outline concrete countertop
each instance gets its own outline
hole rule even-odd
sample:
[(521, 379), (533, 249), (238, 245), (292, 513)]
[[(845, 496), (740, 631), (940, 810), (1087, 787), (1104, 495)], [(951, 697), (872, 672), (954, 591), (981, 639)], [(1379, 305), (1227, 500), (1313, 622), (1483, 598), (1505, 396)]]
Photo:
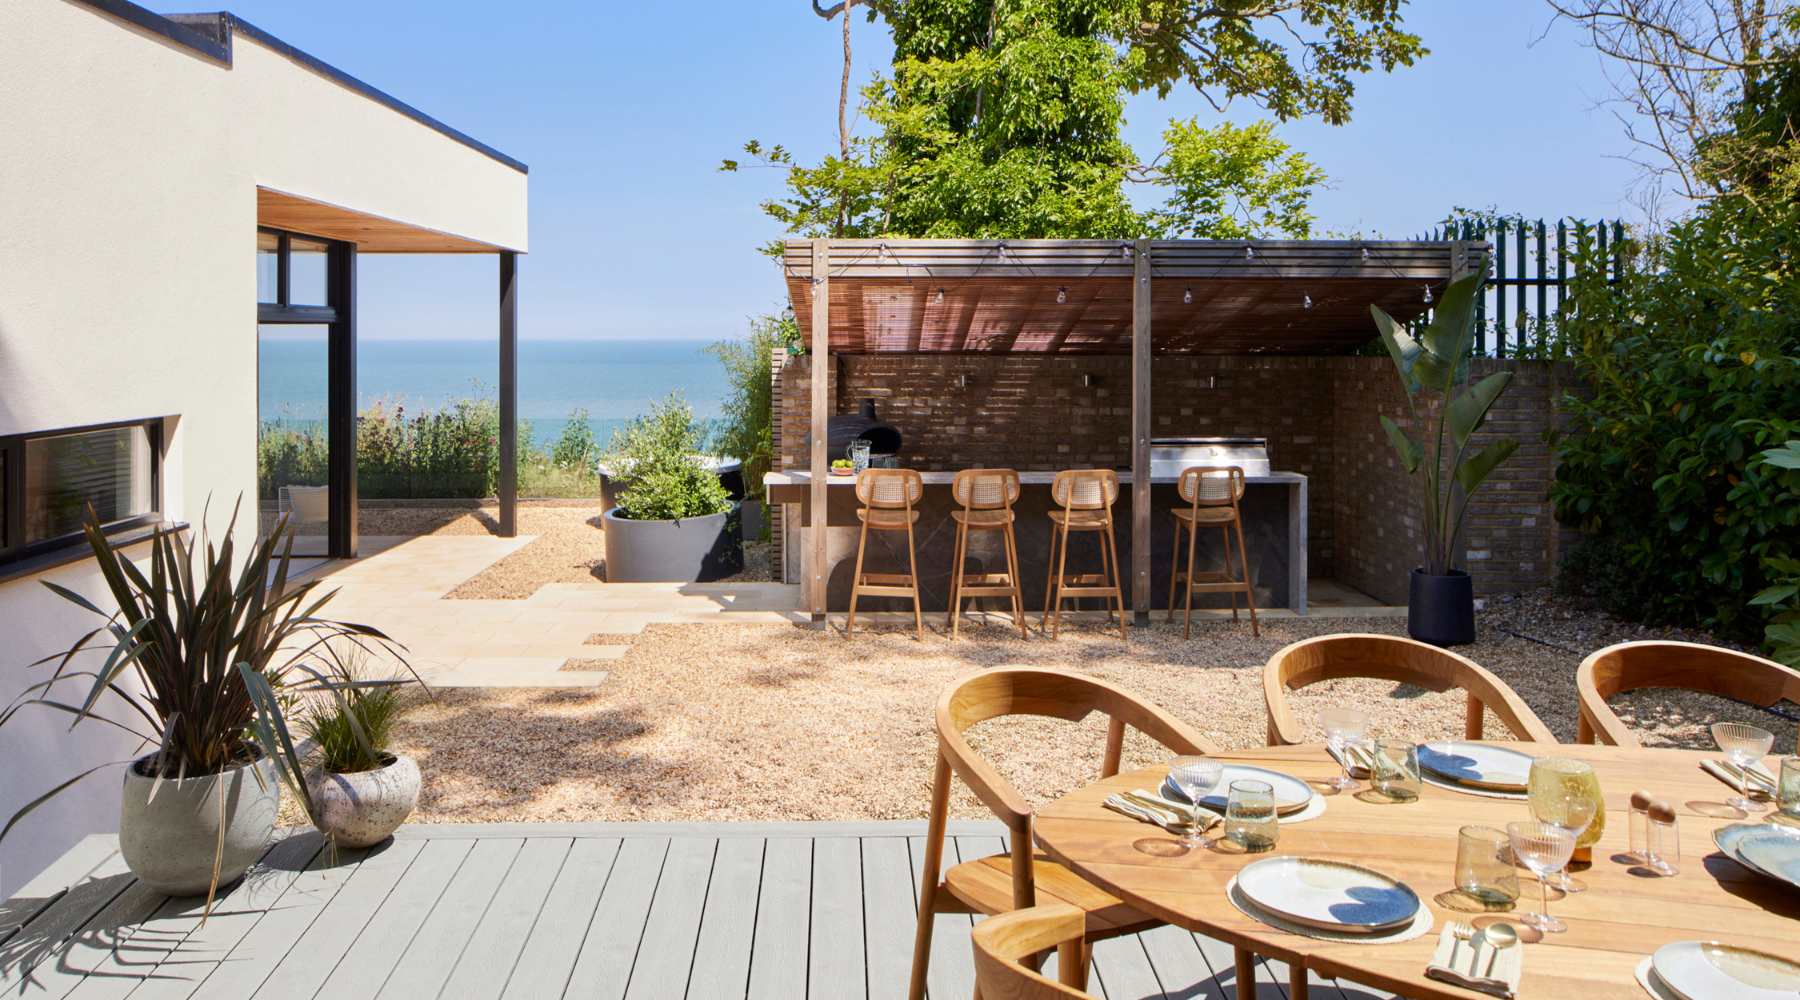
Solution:
[[(770, 472), (764, 476), (764, 486), (810, 486), (811, 478), (809, 469), (790, 469), (783, 472)], [(1274, 472), (1266, 476), (1246, 476), (1246, 484), (1293, 484), (1307, 481), (1305, 475), (1293, 472)], [(1049, 486), (1057, 473), (1052, 471), (1019, 471), (1021, 486)], [(955, 471), (920, 471), (924, 486), (951, 485), (955, 476)], [(853, 486), (856, 480), (856, 476), (834, 476), (827, 479), (829, 486)], [(1176, 484), (1178, 476), (1158, 476), (1151, 479), (1152, 484)], [(1132, 482), (1132, 473), (1122, 471), (1117, 473), (1121, 484), (1128, 485)]]

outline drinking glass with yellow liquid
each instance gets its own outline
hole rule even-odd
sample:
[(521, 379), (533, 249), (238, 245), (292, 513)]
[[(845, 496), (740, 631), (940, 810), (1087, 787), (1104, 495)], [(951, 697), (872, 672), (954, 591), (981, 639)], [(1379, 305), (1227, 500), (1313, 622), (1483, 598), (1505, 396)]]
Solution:
[[(1589, 849), (1602, 838), (1605, 822), (1605, 808), (1597, 777), (1590, 765), (1570, 758), (1537, 758), (1532, 765), (1528, 779), (1528, 800), (1534, 818), (1563, 827), (1576, 836), (1575, 858), (1584, 860), (1591, 853)], [(1564, 872), (1550, 883), (1567, 892), (1582, 891), (1587, 886)]]

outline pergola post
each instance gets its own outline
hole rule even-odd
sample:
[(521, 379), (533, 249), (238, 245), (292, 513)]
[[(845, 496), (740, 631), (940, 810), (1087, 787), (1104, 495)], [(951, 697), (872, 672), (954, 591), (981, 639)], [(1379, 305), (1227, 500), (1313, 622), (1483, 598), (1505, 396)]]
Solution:
[(1152, 317), (1150, 240), (1138, 238), (1135, 242), (1132, 308), (1131, 420), (1132, 512), (1132, 562), (1130, 592), (1132, 596), (1134, 625), (1148, 627), (1151, 601), (1151, 473), (1150, 446), (1152, 411)]
[(511, 538), (517, 536), (517, 349), (517, 253), (503, 250), (499, 255), (499, 427), (497, 485), (500, 537)]
[(811, 406), (810, 410), (811, 440), (809, 461), (810, 477), (810, 526), (804, 571), (811, 588), (811, 620), (821, 625), (826, 621), (826, 588), (829, 459), (827, 446), (829, 333), (830, 329), (829, 239), (817, 238), (812, 241), (811, 289), (811, 341), (810, 350)]
[(327, 555), (337, 559), (356, 559), (358, 552), (357, 384), (356, 279), (357, 244), (342, 241), (330, 256), (328, 299), (334, 309), (334, 318), (327, 328), (328, 399), (327, 403), (328, 491)]

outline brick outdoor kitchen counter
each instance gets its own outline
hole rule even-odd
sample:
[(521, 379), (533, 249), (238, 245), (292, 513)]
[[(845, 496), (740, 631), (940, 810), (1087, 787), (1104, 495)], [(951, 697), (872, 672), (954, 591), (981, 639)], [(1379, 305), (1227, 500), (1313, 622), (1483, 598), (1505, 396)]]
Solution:
[[(1249, 477), (1240, 508), (1244, 518), (1244, 537), (1257, 607), (1286, 608), (1304, 616), (1307, 606), (1307, 476), (1291, 472)], [(924, 611), (947, 611), (955, 533), (952, 471), (921, 471), (925, 487), (914, 537)], [(1051, 534), (1049, 487), (1054, 471), (1020, 471), (1022, 494), (1014, 506), (1016, 538), (1026, 611), (1043, 611)], [(853, 475), (828, 479), (827, 610), (847, 611), (860, 531)], [(811, 590), (800, 563), (811, 542), (810, 477), (806, 469), (790, 469), (765, 476), (769, 504), (786, 504), (799, 528), (786, 547), (789, 579), (801, 582), (804, 603), (810, 607)], [(1168, 608), (1169, 577), (1174, 560), (1175, 508), (1185, 507), (1176, 490), (1176, 477), (1152, 478), (1151, 608)], [(1127, 605), (1131, 607), (1131, 473), (1118, 472), (1122, 490), (1114, 509), (1114, 531)], [(871, 530), (864, 571), (878, 573), (906, 573), (905, 532)], [(971, 531), (965, 573), (1004, 573), (1006, 569), (1000, 531)], [(1100, 571), (1099, 532), (1074, 532), (1066, 571), (1073, 574)], [(1224, 569), (1220, 532), (1207, 527), (1200, 532), (1194, 562), (1197, 573)], [(866, 596), (858, 601), (859, 611), (910, 611), (910, 600)], [(1195, 608), (1229, 608), (1230, 594), (1195, 594)], [(1004, 611), (1005, 598), (987, 598), (974, 605)], [(1099, 611), (1105, 599), (1086, 598), (1079, 607)], [(1181, 559), (1185, 564), (1187, 540), (1183, 537)]]

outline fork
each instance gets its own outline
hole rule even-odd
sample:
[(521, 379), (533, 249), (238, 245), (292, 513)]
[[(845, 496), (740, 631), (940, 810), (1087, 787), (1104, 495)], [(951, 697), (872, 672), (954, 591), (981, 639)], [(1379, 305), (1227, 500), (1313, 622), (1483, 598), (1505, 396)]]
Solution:
[[(1460, 943), (1469, 945), (1471, 949), (1471, 975), (1475, 975), (1474, 967), (1475, 951), (1472, 940), (1476, 932), (1472, 925), (1459, 922), (1451, 922), (1450, 927), (1453, 937)], [(1450, 968), (1459, 972), (1462, 968), (1457, 959), (1458, 948), (1454, 946), (1448, 960)]]

